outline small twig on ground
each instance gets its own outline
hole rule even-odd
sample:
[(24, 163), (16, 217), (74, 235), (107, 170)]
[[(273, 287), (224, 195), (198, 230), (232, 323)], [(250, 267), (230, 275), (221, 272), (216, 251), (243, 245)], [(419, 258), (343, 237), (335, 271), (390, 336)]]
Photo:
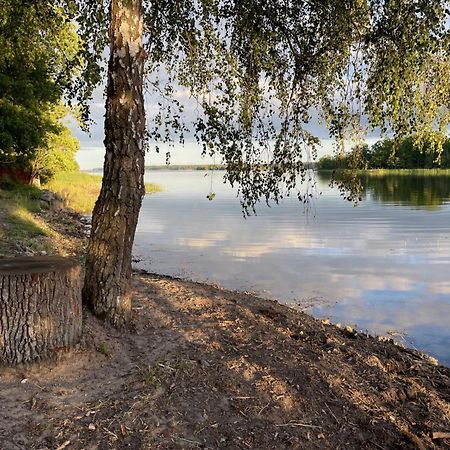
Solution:
[(325, 401), (325, 405), (329, 411), (332, 416), (339, 425), (340, 422), (339, 421), (331, 409)]
[(113, 432), (104, 427), (102, 427), (105, 432), (115, 438), (115, 440), (118, 440), (119, 439), (117, 435)]
[(160, 363), (157, 365), (160, 366), (160, 367), (168, 369), (174, 372), (176, 372), (176, 369), (173, 368), (167, 365)]
[(290, 427), (288, 426), (295, 427), (304, 427), (311, 428), (322, 429), (322, 427), (309, 424), (307, 424), (296, 422), (288, 422), (290, 423), (281, 424), (277, 424), (274, 426), (279, 427)]
[(375, 442), (371, 440), (369, 442), (374, 445), (378, 448), (382, 450), (386, 450), (385, 448)]
[(433, 432), (432, 435), (432, 439), (450, 439), (450, 432)]
[(264, 406), (262, 407), (258, 413), (258, 416), (260, 416), (265, 409), (270, 405), (270, 402), (269, 402)]
[(193, 444), (197, 445), (201, 445), (201, 442), (196, 441), (187, 439), (185, 438), (181, 438), (180, 436), (179, 440), (187, 442)]
[(61, 450), (65, 449), (69, 444), (70, 446), (70, 440), (68, 440), (66, 441), (58, 447), (57, 448), (56, 450)]

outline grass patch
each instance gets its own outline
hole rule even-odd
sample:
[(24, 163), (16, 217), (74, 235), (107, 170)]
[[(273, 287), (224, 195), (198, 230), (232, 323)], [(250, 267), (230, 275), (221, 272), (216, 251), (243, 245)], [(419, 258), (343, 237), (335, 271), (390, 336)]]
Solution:
[(106, 344), (102, 342), (96, 347), (97, 352), (101, 353), (102, 354), (107, 357), (110, 357), (110, 352)]
[(8, 181), (0, 183), (0, 221), (2, 226), (0, 228), (0, 255), (5, 256), (9, 255), (15, 250), (21, 249), (35, 251), (48, 251), (48, 243), (46, 239), (39, 239), (39, 238), (48, 236), (48, 230), (33, 215), (40, 210), (40, 190), (32, 186), (16, 184)]
[(145, 191), (146, 195), (150, 195), (155, 193), (162, 192), (162, 188), (160, 185), (153, 183), (145, 183)]
[(63, 199), (66, 206), (82, 214), (91, 214), (96, 200), (99, 194), (102, 180), (101, 176), (87, 174), (80, 172), (64, 172), (56, 175), (54, 179), (45, 184), (45, 188), (60, 195)]
[[(65, 172), (57, 175), (54, 179), (47, 183), (44, 187), (60, 195), (63, 199), (66, 206), (82, 214), (91, 214), (101, 189), (102, 176), (98, 175), (93, 175), (81, 172)], [(146, 194), (152, 194), (161, 191), (161, 187), (155, 184), (149, 183), (145, 184)]]
[[(38, 214), (41, 210), (41, 191), (34, 186), (19, 184), (9, 179), (1, 179), (0, 184), (0, 256), (8, 256), (29, 251), (34, 253), (54, 251), (65, 239), (70, 223), (66, 224), (62, 237), (60, 232), (55, 231), (54, 227), (48, 224), (42, 214)], [(82, 214), (90, 214), (100, 191), (102, 177), (81, 172), (70, 172), (59, 174), (43, 187), (57, 193), (62, 197), (66, 206)], [(152, 193), (158, 192), (162, 189), (157, 185), (148, 183), (146, 187), (146, 193)], [(58, 236), (60, 242), (56, 243)]]
[(10, 225), (9, 230), (12, 228), (16, 230), (19, 234), (32, 237), (41, 235), (45, 236), (48, 233), (42, 228), (34, 221), (34, 217), (31, 210), (24, 207), (15, 205), (11, 205), (11, 207), (9, 210), (10, 215), (7, 219), (8, 224)]
[(159, 376), (160, 376), (159, 371), (156, 369), (149, 366), (148, 368), (139, 368), (139, 378), (142, 383), (149, 386), (153, 386), (156, 387), (160, 385), (161, 381)]
[(39, 189), (33, 186), (29, 185), (16, 184), (10, 181), (0, 182), (0, 199), (3, 207), (15, 206), (24, 208), (30, 211), (36, 212), (40, 210), (40, 196), (41, 194)]

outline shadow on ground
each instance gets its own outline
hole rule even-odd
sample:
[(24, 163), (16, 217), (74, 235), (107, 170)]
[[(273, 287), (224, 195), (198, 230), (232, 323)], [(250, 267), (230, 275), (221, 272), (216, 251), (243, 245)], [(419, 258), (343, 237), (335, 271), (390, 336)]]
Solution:
[(432, 433), (450, 431), (450, 369), (435, 365), (418, 353), (346, 330), (342, 330), (270, 301), (205, 285), (156, 276), (137, 275), (134, 280), (136, 332), (120, 332), (104, 326), (87, 313), (85, 320), (85, 341), (82, 347), (69, 355), (61, 355), (59, 361), (21, 369), (0, 369), (0, 449), (183, 449), (195, 448), (258, 449), (410, 449), (449, 448), (450, 440), (432, 440)]

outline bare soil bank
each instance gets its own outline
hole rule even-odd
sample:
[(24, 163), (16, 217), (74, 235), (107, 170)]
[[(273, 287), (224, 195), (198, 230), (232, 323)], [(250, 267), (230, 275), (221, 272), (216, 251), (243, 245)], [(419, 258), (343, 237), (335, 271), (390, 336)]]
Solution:
[(0, 368), (0, 449), (208, 449), (419, 449), (450, 448), (450, 439), (437, 438), (437, 432), (450, 433), (450, 369), (438, 366), (422, 354), (327, 324), (277, 303), (241, 293), (223, 290), (212, 286), (152, 275), (136, 274), (134, 281), (135, 330), (131, 332), (118, 331), (103, 325), (86, 312), (84, 341), (76, 351), (60, 355), (56, 361), (19, 369)]

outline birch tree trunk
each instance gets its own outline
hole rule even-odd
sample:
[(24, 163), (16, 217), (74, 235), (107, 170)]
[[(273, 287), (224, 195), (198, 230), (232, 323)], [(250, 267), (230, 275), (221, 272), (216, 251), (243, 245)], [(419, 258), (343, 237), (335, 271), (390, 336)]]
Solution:
[(110, 51), (106, 105), (105, 134), (105, 146), (106, 150), (102, 188), (93, 212), (92, 230), (89, 242), (86, 263), (86, 273), (83, 291), (83, 300), (98, 317), (108, 320), (117, 327), (123, 326), (129, 320), (131, 309), (131, 296), (129, 283), (131, 275), (131, 254), (139, 212), (144, 194), (144, 140), (145, 118), (143, 95), (144, 52), (142, 39), (143, 29), (142, 0), (111, 0), (110, 23)]
[(59, 257), (18, 257), (0, 259), (0, 362), (10, 364), (26, 363), (52, 356), (55, 351), (69, 348), (80, 340), (82, 322), (81, 303), (80, 266), (74, 259)]

